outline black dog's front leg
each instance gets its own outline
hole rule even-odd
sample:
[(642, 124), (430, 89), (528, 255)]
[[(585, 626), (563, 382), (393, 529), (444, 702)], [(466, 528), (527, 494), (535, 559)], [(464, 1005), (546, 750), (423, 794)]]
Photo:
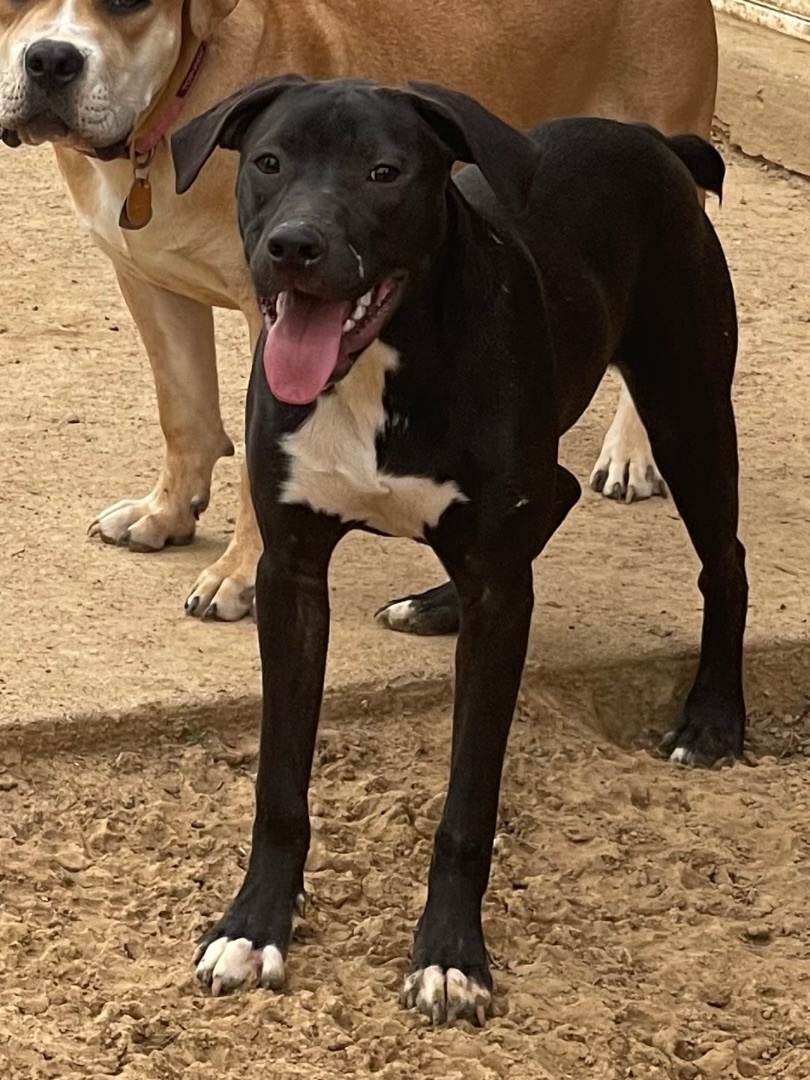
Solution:
[(463, 1017), (483, 1023), (490, 1004), (492, 984), (481, 923), (481, 904), (489, 876), (504, 755), (524, 664), (533, 602), (531, 563), (494, 574), (488, 566), (481, 573), (469, 572), (477, 560), (464, 559), (457, 568), (450, 567), (461, 601), (461, 624), (456, 656), (456, 690), (450, 782), (443, 815), (436, 834), (426, 907), (417, 927), (411, 962), (402, 997), (405, 1005), (414, 1006), (437, 1022)]
[[(416, 930), (410, 970), (403, 989), (402, 1002), (430, 1016), (434, 1023), (464, 1017), (483, 1024), (491, 1002), (492, 983), (481, 922), (481, 905), (489, 878), (504, 757), (526, 655), (533, 603), (532, 563), (580, 496), (580, 484), (562, 465), (545, 464), (539, 453), (538, 476), (548, 476), (549, 484), (516, 520), (507, 523), (504, 535), (490, 541), (485, 552), (474, 548), (460, 531), (449, 544), (439, 543), (435, 547), (451, 577), (460, 602), (460, 630), (456, 653), (456, 677), (450, 781), (444, 811), (435, 838), (426, 906)], [(556, 444), (546, 448), (547, 455), (556, 454)]]
[(258, 979), (263, 986), (279, 990), (285, 981), (285, 958), (291, 934), (294, 907), (303, 903), (303, 873), (311, 837), (307, 796), (323, 689), (329, 632), (328, 563), (341, 532), (337, 527), (311, 515), (308, 526), (274, 537), (259, 561), (256, 590), (258, 631), (262, 664), (263, 708), (252, 847), (244, 883), (224, 917), (203, 936), (195, 957), (197, 977), (217, 994)]

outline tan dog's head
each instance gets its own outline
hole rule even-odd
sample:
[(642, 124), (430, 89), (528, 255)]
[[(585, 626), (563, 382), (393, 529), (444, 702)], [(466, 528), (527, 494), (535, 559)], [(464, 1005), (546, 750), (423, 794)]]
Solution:
[(124, 141), (160, 95), (178, 63), (185, 33), (200, 41), (206, 40), (221, 20), (235, 7), (237, 0), (0, 0), (0, 126), (16, 136), (15, 141), (35, 144), (50, 140), (67, 142), (80, 149), (101, 149)]

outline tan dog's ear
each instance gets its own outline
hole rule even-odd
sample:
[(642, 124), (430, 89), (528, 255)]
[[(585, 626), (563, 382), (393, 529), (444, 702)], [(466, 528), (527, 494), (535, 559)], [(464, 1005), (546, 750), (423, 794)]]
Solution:
[(258, 83), (239, 91), (194, 119), (176, 132), (171, 139), (171, 149), (176, 175), (176, 192), (181, 195), (190, 188), (205, 163), (217, 147), (234, 150), (240, 149), (242, 139), (247, 129), (258, 114), (291, 87), (309, 82), (304, 77), (290, 74)]
[(198, 41), (207, 41), (217, 27), (231, 12), (239, 0), (190, 0), (188, 11), (190, 26), (193, 34)]
[(518, 212), (525, 208), (539, 161), (539, 151), (527, 137), (491, 113), (476, 101), (463, 93), (427, 83), (408, 82), (405, 94), (455, 160), (476, 164), (500, 201), (509, 208)]

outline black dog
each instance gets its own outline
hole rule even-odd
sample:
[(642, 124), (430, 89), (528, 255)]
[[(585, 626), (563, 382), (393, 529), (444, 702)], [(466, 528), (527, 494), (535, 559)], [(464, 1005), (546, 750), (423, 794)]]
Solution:
[[(264, 706), (252, 851), (244, 884), (224, 918), (206, 934), (198, 951), (198, 977), (218, 992), (257, 977), (271, 988), (282, 985), (294, 907), (301, 899), (310, 833), (307, 794), (322, 694), (329, 628), (327, 569), (336, 543), (352, 528), (415, 537), (433, 547), (453, 582), (461, 608), (451, 772), (444, 813), (436, 834), (426, 907), (418, 926), (403, 998), (437, 1020), (465, 1015), (483, 1022), (492, 988), (479, 911), (489, 875), (503, 758), (524, 662), (533, 602), (532, 563), (579, 496), (579, 484), (558, 462), (558, 439), (584, 411), (610, 362), (621, 368), (652, 440), (653, 450), (704, 567), (699, 582), (705, 601), (701, 661), (676, 742), (676, 760), (707, 763), (742, 752), (745, 717), (741, 671), (747, 588), (743, 549), (738, 540), (737, 450), (730, 393), (737, 339), (733, 290), (719, 241), (696, 199), (694, 183), (720, 193), (725, 168), (717, 152), (694, 136), (667, 139), (647, 129), (604, 120), (570, 119), (546, 124), (526, 138), (459, 93), (423, 85), (400, 91), (353, 81), (314, 83), (290, 75), (243, 91), (191, 123), (173, 139), (178, 191), (186, 191), (216, 146), (241, 150), (237, 210), (247, 258), (268, 326), (255, 357), (248, 402), (247, 441), (253, 498), (265, 546), (257, 582), (257, 613), (263, 672)], [(476, 163), (452, 181), (454, 160)]]

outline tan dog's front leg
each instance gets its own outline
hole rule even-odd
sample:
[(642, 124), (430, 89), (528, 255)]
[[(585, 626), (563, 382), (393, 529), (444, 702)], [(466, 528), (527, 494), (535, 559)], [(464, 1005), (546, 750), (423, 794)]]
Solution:
[(250, 613), (253, 609), (257, 563), (262, 551), (262, 543), (252, 505), (246, 464), (243, 460), (240, 477), (240, 499), (233, 537), (223, 555), (199, 576), (185, 604), (187, 613), (202, 618), (235, 621)]
[[(233, 537), (223, 555), (199, 576), (185, 604), (187, 613), (200, 618), (235, 621), (252, 612), (254, 601), (257, 564), (263, 548), (253, 507), (246, 464), (243, 459), (240, 475), (240, 497)], [(254, 297), (250, 292), (241, 306), (247, 320), (252, 352), (263, 329), (262, 321)]]
[(141, 499), (123, 499), (102, 512), (91, 525), (89, 534), (139, 552), (157, 551), (169, 544), (187, 544), (193, 539), (197, 519), (208, 504), (213, 467), (218, 457), (233, 454), (233, 447), (224, 430), (220, 414), (212, 308), (208, 306), (159, 288), (116, 267), (120, 288), (144, 342), (155, 381), (160, 421), (165, 440), (165, 456), (158, 480), (152, 491)]

